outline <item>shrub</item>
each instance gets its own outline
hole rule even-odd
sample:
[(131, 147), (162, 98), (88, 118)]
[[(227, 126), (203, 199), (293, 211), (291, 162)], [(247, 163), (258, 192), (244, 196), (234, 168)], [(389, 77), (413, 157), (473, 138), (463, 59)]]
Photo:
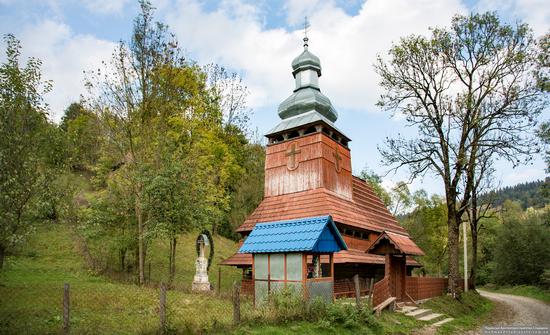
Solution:
[(316, 322), (320, 325), (329, 327), (332, 325), (340, 325), (349, 329), (354, 329), (366, 326), (370, 328), (377, 328), (381, 327), (379, 321), (374, 317), (371, 309), (365, 306), (360, 309), (350, 304), (332, 303), (328, 303), (320, 298), (315, 299), (312, 301), (305, 301), (302, 295), (292, 290), (284, 289), (279, 292), (270, 294), (269, 299), (262, 305), (252, 311), (252, 318), (255, 323), (287, 323), (293, 321), (303, 321)]

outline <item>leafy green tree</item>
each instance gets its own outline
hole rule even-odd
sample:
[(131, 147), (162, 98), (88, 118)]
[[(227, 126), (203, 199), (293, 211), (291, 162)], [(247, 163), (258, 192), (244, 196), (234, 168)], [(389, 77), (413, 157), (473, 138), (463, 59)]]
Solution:
[(408, 124), (416, 127), (419, 136), (412, 138), (397, 137), (387, 139), (385, 146), (380, 150), (386, 164), (394, 168), (407, 167), (413, 179), (429, 172), (437, 175), (444, 185), (447, 208), (449, 280), (449, 291), (455, 295), (459, 279), (458, 256), (459, 226), (468, 207), (476, 178), (475, 174), (480, 157), (495, 157), (508, 160), (516, 165), (531, 158), (536, 149), (534, 138), (530, 136), (538, 116), (545, 107), (548, 98), (540, 91), (533, 71), (537, 68), (539, 51), (529, 28), (524, 23), (513, 26), (501, 23), (498, 17), (492, 13), (454, 16), (450, 29), (433, 29), (431, 37), (411, 36), (404, 38), (390, 49), (388, 59), (380, 57), (376, 65), (376, 70), (381, 77), (381, 85), (385, 91), (378, 103), (384, 110), (401, 112)]
[(235, 239), (240, 238), (239, 234), (234, 234), (234, 230), (243, 223), (247, 216), (256, 208), (263, 198), (264, 192), (264, 175), (265, 149), (262, 145), (238, 141), (241, 143), (236, 145), (241, 153), (237, 155), (240, 159), (243, 170), (241, 174), (230, 182), (230, 208), (220, 226), (219, 233), (224, 236)]
[(547, 166), (546, 168), (546, 172), (550, 174), (550, 122), (546, 122), (541, 124), (538, 131), (538, 135), (545, 148), (544, 154), (544, 158)]
[(412, 195), (408, 187), (408, 184), (402, 181), (400, 181), (391, 189), (389, 193), (390, 199), (390, 210), (393, 215), (401, 215), (405, 213), (409, 209), (413, 202)]
[(412, 194), (414, 209), (402, 218), (401, 222), (418, 245), (427, 254), (418, 260), (424, 265), (423, 271), (427, 274), (441, 276), (447, 269), (447, 263), (445, 257), (447, 251), (446, 224), (446, 205), (444, 199), (436, 195), (429, 197), (423, 189)]
[(79, 103), (72, 103), (66, 110), (59, 127), (65, 131), (67, 143), (66, 148), (69, 158), (69, 163), (73, 170), (90, 170), (95, 164), (99, 156), (101, 144), (100, 124), (97, 116)]
[(377, 174), (372, 170), (367, 167), (365, 167), (361, 172), (359, 176), (360, 178), (365, 180), (372, 188), (375, 193), (382, 201), (386, 206), (390, 206), (392, 200), (390, 195), (385, 189), (382, 185), (382, 181), (381, 176)]
[(40, 186), (44, 171), (48, 152), (41, 151), (48, 142), (48, 135), (47, 106), (43, 100), (43, 95), (49, 91), (51, 87), (50, 83), (42, 79), (40, 67), (42, 63), (38, 59), (30, 58), (24, 67), (20, 65), (20, 57), (21, 49), (20, 42), (12, 35), (6, 35), (4, 39), (6, 43), (6, 61), (0, 65), (0, 268), (2, 267), (5, 253), (7, 249), (22, 241), (30, 225), (29, 221), (25, 218), (30, 204), (41, 191)]
[(540, 90), (547, 92), (550, 92), (550, 31), (540, 38), (538, 43), (540, 52), (538, 59), (538, 66), (536, 70), (536, 76)]
[(502, 216), (502, 226), (497, 235), (497, 243), (495, 244), (494, 257), (495, 266), (493, 276), (496, 284), (518, 285), (522, 284), (535, 285), (541, 284), (541, 277), (546, 269), (550, 268), (550, 227), (544, 224), (544, 219), (542, 213), (532, 212), (522, 212), (519, 205), (515, 205), (515, 209), (509, 205), (505, 207)]
[(166, 81), (170, 82), (172, 78), (172, 70), (183, 64), (184, 60), (173, 35), (168, 32), (166, 26), (159, 22), (155, 22), (153, 17), (154, 9), (148, 1), (140, 1), (141, 12), (135, 20), (132, 37), (129, 44), (121, 42), (113, 55), (110, 66), (106, 65), (104, 71), (91, 73), (87, 86), (90, 92), (90, 109), (96, 112), (107, 135), (105, 155), (110, 157), (103, 160), (116, 162), (133, 193), (135, 218), (137, 223), (138, 255), (139, 283), (143, 284), (145, 279), (144, 272), (147, 229), (143, 210), (144, 200), (144, 180), (146, 171), (158, 158), (154, 140), (160, 138), (154, 134), (161, 129), (155, 127), (155, 119), (167, 110), (163, 104), (165, 91), (161, 89)]

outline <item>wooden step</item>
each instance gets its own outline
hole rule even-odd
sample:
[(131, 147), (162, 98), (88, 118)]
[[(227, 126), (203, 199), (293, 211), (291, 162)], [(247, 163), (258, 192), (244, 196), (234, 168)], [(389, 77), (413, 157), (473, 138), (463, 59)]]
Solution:
[(431, 313), (431, 310), (429, 309), (422, 309), (420, 308), (413, 311), (406, 313), (405, 314), (405, 315), (414, 317), (418, 319), (419, 318), (426, 315)]
[(385, 308), (391, 305), (396, 301), (396, 297), (390, 297), (380, 304), (374, 308), (376, 315), (380, 315), (381, 311)]
[(455, 319), (453, 318), (449, 318), (451, 317), (447, 318), (446, 318), (433, 324), (432, 326), (437, 327), (438, 327), (444, 324), (453, 320)]
[(418, 320), (423, 321), (432, 321), (442, 316), (443, 316), (443, 314), (437, 313), (432, 313), (421, 317), (417, 318)]
[(418, 309), (418, 307), (412, 306), (404, 306), (400, 309), (396, 311), (398, 312), (403, 313), (408, 313)]

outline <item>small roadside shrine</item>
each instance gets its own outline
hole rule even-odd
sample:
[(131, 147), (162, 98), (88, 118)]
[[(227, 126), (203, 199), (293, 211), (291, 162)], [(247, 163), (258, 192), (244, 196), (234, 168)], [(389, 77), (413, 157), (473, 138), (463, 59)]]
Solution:
[(241, 246), (239, 253), (248, 253), (253, 255), (252, 277), (254, 281), (254, 300), (256, 305), (260, 304), (266, 300), (269, 294), (286, 288), (292, 290), (310, 300), (319, 297), (326, 301), (332, 301), (334, 286), (334, 260), (333, 253), (348, 249), (334, 223), (332, 216), (321, 216), (257, 224)]

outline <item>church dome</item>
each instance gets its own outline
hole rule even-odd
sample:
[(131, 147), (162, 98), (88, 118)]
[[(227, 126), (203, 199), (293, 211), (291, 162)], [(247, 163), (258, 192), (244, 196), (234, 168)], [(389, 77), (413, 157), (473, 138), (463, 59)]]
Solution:
[(286, 99), (279, 105), (278, 112), (281, 119), (286, 119), (313, 111), (317, 112), (330, 121), (335, 122), (338, 116), (337, 112), (332, 105), (330, 99), (321, 93), (318, 80), (321, 75), (321, 66), (320, 59), (308, 50), (307, 37), (304, 41), (304, 51), (292, 61), (293, 77), (295, 78), (296, 88), (291, 96)]
[(319, 77), (321, 74), (321, 68), (320, 59), (306, 48), (303, 52), (292, 61), (292, 67), (294, 76), (299, 72), (306, 69), (312, 69), (316, 71)]
[(279, 105), (278, 112), (281, 119), (285, 119), (312, 111), (315, 111), (325, 117), (330, 121), (335, 122), (338, 116), (336, 111), (333, 107), (329, 98), (324, 95), (317, 89), (310, 87), (297, 89), (291, 96), (286, 99)]

